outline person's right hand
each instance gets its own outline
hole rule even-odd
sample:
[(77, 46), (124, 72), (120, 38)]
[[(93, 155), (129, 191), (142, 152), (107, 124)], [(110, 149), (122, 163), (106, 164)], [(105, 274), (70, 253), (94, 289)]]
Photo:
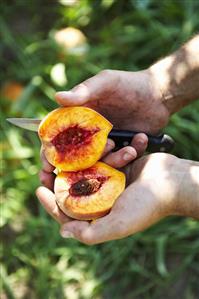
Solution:
[(163, 102), (161, 91), (156, 81), (150, 71), (148, 70), (133, 72), (110, 70), (105, 70), (79, 84), (69, 91), (58, 92), (55, 97), (58, 103), (63, 106), (77, 106), (84, 105), (94, 109), (103, 115), (113, 124), (115, 128), (122, 129), (132, 130), (146, 133), (155, 134), (159, 132), (167, 123), (169, 118), (169, 112)]
[[(108, 215), (91, 222), (87, 221), (71, 220), (61, 224), (61, 235), (66, 238), (74, 238), (86, 244), (92, 245), (112, 240), (120, 239), (129, 236), (146, 229), (160, 220), (168, 216), (176, 215), (193, 217), (199, 220), (199, 165), (197, 162), (180, 159), (172, 155), (164, 153), (153, 153), (155, 154), (146, 155), (138, 159), (124, 168), (127, 180), (127, 187), (123, 193), (119, 196)], [(44, 198), (42, 192), (46, 190), (40, 189), (38, 193), (41, 202), (45, 206), (42, 201)], [(117, 163), (113, 165), (110, 160), (106, 162), (113, 166), (117, 166)], [(59, 216), (55, 219), (59, 220)]]
[[(179, 203), (182, 198), (183, 190), (182, 185), (185, 184), (184, 177), (187, 172), (186, 161), (182, 161), (176, 157), (165, 153), (157, 153), (144, 156), (127, 166), (122, 170), (125, 172), (127, 181), (127, 188), (116, 201), (109, 214), (92, 222), (88, 221), (81, 221), (69, 218), (61, 212), (56, 204), (55, 194), (44, 186), (37, 189), (37, 195), (41, 203), (49, 214), (53, 216), (57, 222), (61, 224), (61, 235), (66, 238), (72, 237), (84, 243), (91, 245), (121, 238), (134, 234), (147, 228), (161, 219), (169, 215), (181, 214), (183, 210), (183, 205)], [(113, 161), (108, 155), (106, 162), (113, 167), (119, 166), (117, 161)]]

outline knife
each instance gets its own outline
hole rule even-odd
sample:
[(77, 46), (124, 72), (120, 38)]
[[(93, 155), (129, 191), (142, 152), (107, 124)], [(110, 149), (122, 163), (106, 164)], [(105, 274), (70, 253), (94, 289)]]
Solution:
[[(160, 134), (156, 136), (144, 133), (147, 135), (148, 139), (148, 144), (147, 151), (152, 153), (153, 152), (169, 152), (173, 149), (174, 145), (174, 140), (168, 135), (164, 134)], [(130, 145), (133, 137), (140, 132), (127, 130), (112, 129), (108, 136), (110, 138), (115, 142), (115, 146), (114, 151), (118, 150), (125, 146)], [(41, 121), (40, 119), (22, 118), (8, 118), (7, 121), (17, 126), (28, 130), (37, 132), (38, 130), (39, 125)]]

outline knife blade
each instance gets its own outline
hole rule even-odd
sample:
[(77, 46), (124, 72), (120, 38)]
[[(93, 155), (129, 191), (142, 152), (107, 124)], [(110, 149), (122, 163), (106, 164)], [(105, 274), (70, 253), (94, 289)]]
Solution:
[(21, 128), (26, 129), (28, 130), (37, 132), (38, 130), (39, 125), (41, 121), (40, 119), (23, 118), (7, 118), (6, 120), (12, 124)]
[[(144, 133), (147, 135), (148, 139), (148, 144), (147, 151), (152, 153), (153, 152), (169, 152), (173, 149), (174, 145), (174, 140), (168, 135), (164, 134), (160, 134), (156, 136)], [(126, 130), (112, 129), (108, 136), (110, 138), (115, 142), (115, 146), (114, 151), (118, 150), (125, 146), (130, 145), (133, 137), (140, 132)], [(6, 120), (12, 124), (13, 124), (21, 128), (26, 129), (32, 131), (38, 132), (38, 128), (41, 121), (40, 119), (22, 118), (7, 118)]]

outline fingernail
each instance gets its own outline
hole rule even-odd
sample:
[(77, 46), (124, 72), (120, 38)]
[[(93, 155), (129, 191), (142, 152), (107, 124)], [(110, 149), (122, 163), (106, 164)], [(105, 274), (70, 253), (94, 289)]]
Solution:
[(114, 142), (113, 141), (108, 139), (107, 141), (107, 145), (109, 148), (113, 148), (114, 146)]
[(123, 159), (126, 161), (128, 161), (132, 159), (133, 157), (131, 154), (127, 153), (126, 152), (123, 156)]
[(61, 236), (65, 238), (74, 238), (74, 234), (72, 232), (68, 231), (61, 231)]
[(61, 92), (57, 92), (56, 95), (56, 96), (61, 97), (65, 97), (67, 94), (67, 96), (71, 94), (69, 93), (73, 93), (70, 91), (59, 91)]

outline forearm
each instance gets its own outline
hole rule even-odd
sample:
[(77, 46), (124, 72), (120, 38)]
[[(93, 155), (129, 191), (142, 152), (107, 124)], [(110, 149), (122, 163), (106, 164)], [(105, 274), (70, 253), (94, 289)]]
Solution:
[(153, 78), (155, 85), (159, 85), (159, 87), (162, 93), (163, 101), (169, 112), (171, 114), (179, 110), (183, 107), (187, 105), (194, 100), (199, 99), (199, 35), (197, 35), (183, 46), (176, 52), (166, 58), (159, 61), (150, 67), (149, 70)]
[(173, 206), (173, 213), (184, 216), (189, 216), (194, 218), (199, 219), (199, 162), (192, 161), (188, 160), (178, 159), (173, 175), (173, 179), (177, 178), (177, 182), (178, 186), (175, 200)]

